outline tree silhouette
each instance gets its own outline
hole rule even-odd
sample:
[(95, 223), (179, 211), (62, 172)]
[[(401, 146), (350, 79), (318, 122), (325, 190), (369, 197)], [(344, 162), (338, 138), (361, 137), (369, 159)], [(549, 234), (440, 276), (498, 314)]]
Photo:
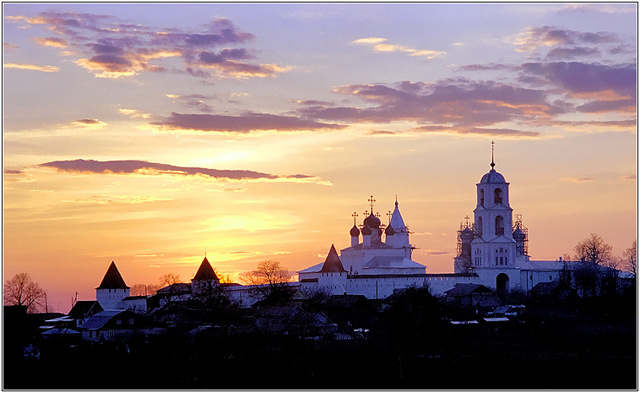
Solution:
[(39, 306), (43, 306), (46, 299), (46, 291), (40, 287), (38, 283), (34, 282), (28, 273), (19, 273), (4, 283), (4, 294), (3, 299), (5, 305), (15, 305), (26, 306), (28, 312), (36, 312)]
[(260, 297), (272, 300), (284, 299), (289, 292), (287, 284), (295, 273), (288, 270), (277, 261), (267, 260), (258, 263), (256, 269), (243, 273), (240, 277), (242, 281), (248, 285), (254, 286), (254, 290)]
[(637, 253), (636, 240), (634, 240), (631, 247), (627, 249), (623, 252), (623, 259), (625, 264), (626, 269), (630, 272), (635, 276), (637, 269)]
[(602, 275), (604, 271), (601, 267), (607, 267), (614, 262), (612, 255), (612, 247), (603, 240), (600, 236), (595, 233), (591, 233), (590, 236), (577, 244), (574, 249), (576, 253), (574, 258), (582, 262), (579, 267), (575, 270), (575, 276), (576, 286), (581, 289), (584, 295), (593, 296), (597, 294), (599, 285), (601, 285)]
[(603, 240), (600, 236), (595, 233), (591, 233), (590, 236), (577, 244), (574, 249), (576, 253), (575, 255), (575, 259), (585, 262), (589, 262), (598, 265), (608, 262), (611, 258), (612, 247)]

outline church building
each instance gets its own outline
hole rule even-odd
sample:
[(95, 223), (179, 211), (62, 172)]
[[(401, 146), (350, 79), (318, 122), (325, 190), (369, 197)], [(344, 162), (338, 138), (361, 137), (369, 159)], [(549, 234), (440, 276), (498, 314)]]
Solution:
[(411, 259), (414, 247), (410, 242), (409, 231), (400, 212), (397, 198), (387, 226), (382, 224), (379, 215), (374, 214), (373, 195), (369, 199), (371, 211), (365, 211), (365, 219), (359, 227), (356, 222), (357, 214), (353, 213), (354, 225), (349, 232), (351, 246), (341, 250), (339, 256), (333, 244), (325, 261), (298, 272), (300, 287), (310, 291), (319, 290), (334, 294), (364, 295), (368, 298), (379, 299), (389, 296), (395, 290), (415, 286), (428, 285), (433, 295), (442, 295), (459, 283), (480, 284), (493, 289), (499, 293), (514, 290), (530, 291), (537, 283), (555, 281), (571, 263), (561, 261), (531, 261), (528, 252), (528, 231), (519, 215), (514, 216), (509, 197), (509, 184), (501, 173), (496, 171), (492, 144), (491, 170), (481, 177), (480, 182), (476, 184), (476, 203), (473, 223), (467, 219), (458, 232), (458, 245), (453, 267), (454, 273), (444, 274), (429, 274), (426, 266)]

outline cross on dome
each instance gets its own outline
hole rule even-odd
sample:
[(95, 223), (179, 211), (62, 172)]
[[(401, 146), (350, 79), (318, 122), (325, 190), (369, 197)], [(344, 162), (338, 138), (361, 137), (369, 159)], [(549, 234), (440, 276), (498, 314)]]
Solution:
[(352, 216), (354, 220), (354, 226), (356, 225), (356, 221), (358, 216), (357, 212), (353, 211), (355, 212), (352, 215)]
[(376, 201), (373, 196), (372, 194), (368, 200), (369, 201), (371, 206), (371, 210), (372, 214), (373, 214), (374, 207), (373, 209), (374, 204)]

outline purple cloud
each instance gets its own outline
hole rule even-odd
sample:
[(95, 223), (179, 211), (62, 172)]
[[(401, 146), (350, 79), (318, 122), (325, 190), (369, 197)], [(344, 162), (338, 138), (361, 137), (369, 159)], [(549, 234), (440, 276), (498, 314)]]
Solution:
[(223, 132), (234, 132), (245, 133), (253, 131), (263, 131), (267, 130), (286, 131), (317, 130), (338, 130), (347, 127), (338, 124), (320, 123), (312, 120), (308, 120), (295, 117), (256, 113), (249, 113), (239, 116), (233, 116), (202, 114), (182, 114), (173, 112), (171, 116), (162, 121), (151, 123), (165, 130), (189, 130)]
[(89, 125), (92, 125), (105, 124), (97, 119), (93, 119), (87, 118), (86, 119), (82, 119), (76, 120), (72, 123), (77, 123)]
[(616, 34), (608, 32), (580, 32), (568, 29), (563, 29), (551, 26), (543, 26), (530, 28), (519, 36), (517, 43), (520, 51), (531, 51), (544, 46), (549, 47), (563, 45), (591, 44), (595, 45), (600, 44), (608, 44), (621, 42)]
[(473, 81), (463, 78), (443, 80), (430, 85), (419, 83), (412, 84), (404, 82), (391, 86), (378, 84), (374, 85), (348, 85), (334, 89), (335, 93), (354, 96), (369, 104), (365, 107), (331, 107), (315, 106), (302, 108), (297, 112), (308, 118), (365, 123), (370, 122), (414, 121), (423, 124), (452, 124), (459, 128), (469, 128), (494, 124), (505, 121), (530, 120), (549, 117), (564, 110), (548, 102), (544, 91), (488, 81)]
[[(131, 76), (141, 72), (157, 72), (166, 70), (161, 64), (164, 58), (181, 58), (184, 66), (176, 71), (202, 78), (208, 78), (214, 75), (242, 78), (257, 77), (272, 77), (288, 69), (272, 64), (254, 64), (249, 61), (255, 58), (246, 48), (225, 48), (217, 52), (213, 49), (222, 46), (241, 45), (253, 39), (253, 34), (240, 32), (229, 19), (218, 19), (200, 27), (199, 31), (172, 28), (154, 29), (149, 26), (127, 24), (112, 16), (80, 13), (50, 11), (41, 13), (32, 18), (21, 16), (13, 17), (9, 20), (13, 22), (40, 25), (59, 34), (58, 38), (40, 38), (38, 42), (43, 45), (63, 48), (68, 45), (80, 49), (82, 57), (78, 58), (74, 63), (94, 73), (95, 77), (112, 78)], [(215, 73), (202, 69), (215, 68)]]
[(39, 164), (43, 167), (53, 168), (60, 172), (107, 174), (165, 174), (191, 176), (202, 175), (210, 178), (236, 180), (265, 180), (288, 179), (294, 180), (299, 179), (311, 179), (315, 177), (311, 176), (298, 174), (287, 176), (283, 176), (247, 170), (224, 170), (196, 167), (185, 167), (135, 160), (111, 161), (101, 161), (77, 159), (70, 161), (56, 161)]
[(541, 84), (554, 85), (564, 90), (568, 96), (594, 100), (576, 108), (582, 112), (596, 112), (619, 111), (626, 112), (635, 111), (636, 68), (635, 64), (606, 66), (598, 63), (560, 62), (552, 63), (526, 63), (522, 65), (521, 70), (524, 75), (531, 75)]
[(568, 60), (573, 59), (577, 57), (582, 57), (599, 56), (600, 52), (597, 48), (575, 47), (568, 48), (555, 48), (550, 51), (547, 55), (547, 59), (556, 60)]
[(502, 71), (507, 70), (505, 71), (510, 71), (517, 70), (517, 67), (512, 65), (500, 64), (491, 63), (489, 64), (474, 64), (459, 66), (456, 70), (463, 71), (495, 71), (497, 70)]
[(631, 92), (635, 91), (636, 73), (636, 69), (635, 65), (626, 65), (608, 66), (595, 63), (593, 64), (574, 62), (555, 62), (553, 63), (526, 63), (522, 65), (521, 70), (525, 73), (543, 77), (548, 81), (557, 84), (571, 92), (594, 92), (607, 90), (611, 89), (617, 91)]

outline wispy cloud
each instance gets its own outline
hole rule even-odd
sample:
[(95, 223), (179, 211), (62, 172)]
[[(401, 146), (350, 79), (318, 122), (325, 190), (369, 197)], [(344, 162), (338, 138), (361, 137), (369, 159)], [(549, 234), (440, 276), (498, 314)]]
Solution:
[(54, 161), (40, 164), (41, 167), (51, 168), (61, 172), (96, 174), (114, 174), (161, 175), (186, 176), (199, 176), (205, 178), (211, 178), (226, 181), (232, 180), (255, 181), (278, 181), (315, 183), (322, 184), (321, 180), (316, 177), (302, 174), (290, 175), (278, 175), (248, 170), (225, 170), (197, 167), (184, 167), (138, 160), (104, 161), (78, 159), (69, 161)]
[(97, 119), (89, 118), (85, 118), (87, 119), (81, 119), (73, 121), (70, 125), (73, 127), (87, 128), (98, 129), (103, 128), (107, 126), (107, 123), (101, 121)]
[(150, 123), (164, 130), (187, 130), (221, 132), (226, 132), (247, 133), (253, 131), (298, 131), (339, 130), (347, 127), (337, 124), (324, 123), (291, 116), (286, 116), (258, 113), (246, 113), (242, 115), (236, 116), (201, 114), (183, 114), (174, 112), (168, 117), (161, 121)]
[(169, 198), (164, 198), (146, 195), (138, 196), (129, 196), (107, 195), (93, 195), (92, 197), (86, 198), (66, 200), (62, 200), (63, 203), (85, 204), (92, 205), (100, 205), (123, 204), (140, 204), (152, 202), (172, 200)]
[(34, 41), (40, 45), (45, 46), (57, 48), (66, 48), (67, 44), (66, 40), (62, 39), (63, 38), (49, 37), (33, 37)]
[(480, 128), (476, 127), (470, 128), (445, 127), (439, 126), (422, 126), (414, 129), (411, 131), (429, 133), (448, 133), (464, 135), (481, 135), (492, 136), (515, 137), (529, 137), (533, 138), (542, 136), (540, 132), (530, 131), (524, 131), (512, 129), (484, 128)]
[(27, 64), (20, 64), (8, 63), (3, 65), (5, 67), (3, 68), (17, 69), (33, 71), (48, 72), (46, 73), (55, 72), (60, 72), (59, 68), (55, 66), (48, 66), (50, 65), (43, 66)]
[(147, 119), (153, 116), (149, 113), (145, 113), (139, 110), (134, 109), (120, 108), (119, 111), (120, 113), (133, 119), (137, 118), (146, 119)]
[(213, 111), (213, 107), (205, 102), (216, 97), (211, 95), (193, 94), (186, 95), (174, 94), (167, 94), (166, 96), (171, 99), (175, 102), (179, 103), (187, 107), (199, 110), (199, 111), (208, 113)]
[(423, 56), (429, 59), (440, 56), (445, 55), (447, 52), (432, 50), (416, 49), (401, 45), (391, 44), (387, 43), (388, 39), (376, 37), (369, 37), (355, 40), (351, 43), (358, 44), (368, 45), (372, 46), (373, 50), (377, 52), (401, 52), (409, 54), (411, 56)]
[(592, 182), (596, 180), (596, 178), (590, 177), (584, 177), (580, 178), (576, 177), (563, 177), (562, 180), (574, 183), (585, 183)]

